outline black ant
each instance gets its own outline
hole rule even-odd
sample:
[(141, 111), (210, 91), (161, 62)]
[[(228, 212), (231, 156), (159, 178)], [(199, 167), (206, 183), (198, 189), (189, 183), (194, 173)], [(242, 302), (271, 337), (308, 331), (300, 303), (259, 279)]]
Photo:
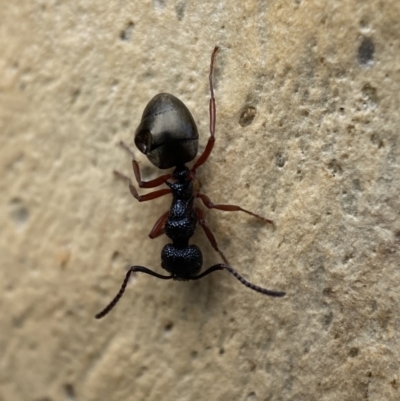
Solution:
[[(134, 174), (140, 188), (153, 188), (165, 184), (169, 187), (140, 196), (129, 178), (114, 170), (115, 175), (128, 181), (131, 194), (140, 202), (147, 201), (172, 193), (172, 203), (170, 209), (158, 219), (149, 235), (153, 239), (165, 233), (172, 240), (172, 244), (165, 245), (161, 254), (161, 266), (171, 274), (169, 276), (161, 275), (143, 266), (132, 266), (128, 271), (118, 293), (108, 306), (95, 316), (98, 320), (109, 313), (121, 298), (126, 288), (130, 275), (135, 272), (142, 272), (166, 280), (198, 280), (217, 270), (226, 270), (243, 284), (253, 290), (266, 295), (278, 297), (284, 296), (285, 292), (268, 290), (250, 283), (230, 266), (225, 256), (218, 247), (215, 237), (205, 222), (203, 212), (200, 208), (194, 206), (194, 199), (199, 198), (206, 207), (226, 211), (242, 211), (273, 225), (272, 221), (235, 205), (213, 204), (207, 196), (194, 190), (193, 185), (197, 169), (206, 162), (213, 148), (215, 141), (216, 107), (212, 81), (214, 61), (218, 48), (216, 46), (211, 57), (209, 79), (211, 96), (209, 105), (210, 119), (210, 135), (205, 150), (190, 169), (184, 164), (195, 159), (198, 148), (198, 131), (192, 115), (184, 104), (178, 98), (166, 93), (157, 94), (146, 106), (140, 124), (135, 133), (135, 143), (139, 150), (146, 155), (152, 164), (161, 169), (176, 168), (173, 172), (148, 181), (142, 181), (139, 165), (130, 149), (121, 141), (121, 145), (131, 154)], [(189, 245), (189, 241), (195, 231), (197, 222), (201, 226), (212, 246), (220, 255), (224, 262), (214, 265), (199, 275), (203, 260), (201, 251), (197, 245)]]

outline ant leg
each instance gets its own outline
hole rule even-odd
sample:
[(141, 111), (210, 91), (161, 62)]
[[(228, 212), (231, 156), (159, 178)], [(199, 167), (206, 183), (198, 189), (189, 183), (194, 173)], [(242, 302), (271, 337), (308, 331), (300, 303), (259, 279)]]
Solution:
[(215, 209), (225, 211), (241, 211), (251, 215), (268, 223), (273, 225), (274, 224), (272, 220), (263, 217), (259, 215), (242, 208), (241, 207), (236, 205), (214, 204), (211, 201), (206, 195), (198, 193), (196, 197), (200, 198), (205, 206), (210, 209)]
[(213, 51), (211, 58), (210, 67), (209, 79), (210, 89), (211, 96), (209, 104), (210, 122), (210, 136), (207, 143), (206, 147), (202, 154), (192, 167), (191, 171), (194, 173), (198, 167), (205, 163), (210, 155), (214, 145), (215, 141), (215, 136), (216, 114), (216, 107), (212, 80), (213, 76), (214, 62), (215, 56), (219, 48), (216, 46)]
[(141, 178), (141, 174), (138, 162), (137, 161), (133, 159), (132, 164), (136, 180), (140, 188), (153, 188), (163, 184), (172, 177), (172, 174), (166, 174), (151, 180), (147, 181), (142, 181)]
[(167, 211), (159, 218), (153, 227), (149, 235), (150, 238), (152, 239), (156, 238), (164, 233), (164, 225), (169, 215), (169, 211)]
[(142, 181), (141, 176), (140, 168), (138, 162), (134, 159), (134, 155), (130, 148), (122, 141), (120, 141), (120, 145), (124, 150), (128, 152), (132, 159), (132, 165), (136, 180), (140, 188), (153, 188), (163, 184), (166, 181), (172, 177), (172, 174), (166, 174), (151, 180), (147, 181)]
[(159, 190), (143, 195), (139, 195), (136, 189), (132, 184), (131, 179), (125, 175), (119, 172), (114, 170), (114, 174), (118, 177), (127, 181), (129, 185), (130, 193), (131, 191), (132, 196), (140, 202), (152, 200), (165, 195), (171, 193), (171, 189), (169, 188)]
[(218, 252), (223, 260), (226, 264), (230, 264), (229, 263), (222, 251), (219, 249), (215, 237), (208, 226), (207, 225), (204, 218), (204, 214), (202, 210), (199, 208), (195, 208), (195, 209), (197, 216), (199, 225), (201, 226), (206, 235), (214, 250)]

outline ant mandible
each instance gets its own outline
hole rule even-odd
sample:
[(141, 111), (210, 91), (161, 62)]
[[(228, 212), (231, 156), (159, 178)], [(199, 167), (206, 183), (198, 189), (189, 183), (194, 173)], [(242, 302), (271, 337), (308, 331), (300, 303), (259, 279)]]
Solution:
[[(176, 97), (167, 93), (161, 93), (152, 98), (144, 110), (140, 124), (135, 133), (135, 143), (139, 150), (146, 155), (152, 164), (161, 169), (176, 168), (173, 172), (148, 181), (142, 181), (139, 165), (130, 149), (121, 141), (121, 145), (131, 154), (134, 174), (140, 188), (153, 188), (165, 184), (169, 187), (140, 196), (129, 178), (114, 170), (115, 175), (127, 181), (131, 193), (139, 202), (148, 201), (172, 193), (172, 203), (170, 209), (158, 219), (149, 235), (153, 239), (165, 233), (173, 242), (165, 245), (161, 253), (161, 266), (171, 274), (167, 277), (142, 266), (132, 266), (128, 271), (119, 291), (113, 300), (100, 312), (95, 316), (98, 320), (108, 314), (122, 297), (131, 274), (137, 272), (145, 273), (164, 280), (198, 280), (213, 272), (225, 269), (243, 284), (249, 288), (262, 294), (277, 297), (285, 296), (285, 292), (269, 290), (252, 284), (231, 267), (224, 254), (218, 247), (215, 237), (205, 222), (203, 212), (200, 208), (194, 206), (194, 199), (199, 198), (207, 208), (228, 211), (242, 211), (273, 225), (272, 221), (235, 205), (213, 204), (207, 196), (196, 191), (193, 187), (197, 169), (206, 162), (213, 148), (215, 141), (216, 107), (212, 81), (214, 60), (219, 47), (215, 47), (211, 57), (209, 80), (211, 96), (209, 105), (210, 119), (210, 136), (203, 152), (190, 170), (185, 164), (196, 157), (198, 146), (198, 131), (192, 115), (184, 104)], [(199, 275), (203, 260), (201, 251), (197, 245), (189, 245), (189, 241), (195, 231), (197, 222), (201, 226), (212, 246), (220, 255), (224, 262), (214, 265)]]

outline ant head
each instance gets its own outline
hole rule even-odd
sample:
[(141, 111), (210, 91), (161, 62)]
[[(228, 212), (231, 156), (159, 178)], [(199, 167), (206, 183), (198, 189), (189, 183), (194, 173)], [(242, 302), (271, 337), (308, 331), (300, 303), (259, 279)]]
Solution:
[(135, 133), (135, 143), (139, 150), (146, 155), (152, 164), (161, 169), (166, 169), (176, 166), (180, 166), (194, 159), (197, 153), (198, 147), (198, 133), (196, 125), (192, 116), (187, 107), (179, 99), (172, 95), (167, 93), (160, 93), (151, 99), (144, 110), (140, 124)]

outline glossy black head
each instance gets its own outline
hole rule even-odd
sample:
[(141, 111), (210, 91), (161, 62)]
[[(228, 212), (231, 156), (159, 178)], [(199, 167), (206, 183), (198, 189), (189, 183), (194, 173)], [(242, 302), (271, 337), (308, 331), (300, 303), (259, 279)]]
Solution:
[(172, 95), (167, 93), (160, 93), (151, 99), (144, 110), (140, 124), (135, 133), (135, 143), (139, 150), (146, 155), (152, 164), (161, 169), (166, 169), (176, 166), (180, 166), (194, 159), (197, 153), (198, 147), (198, 133), (196, 125), (192, 116), (187, 107), (179, 99)]

